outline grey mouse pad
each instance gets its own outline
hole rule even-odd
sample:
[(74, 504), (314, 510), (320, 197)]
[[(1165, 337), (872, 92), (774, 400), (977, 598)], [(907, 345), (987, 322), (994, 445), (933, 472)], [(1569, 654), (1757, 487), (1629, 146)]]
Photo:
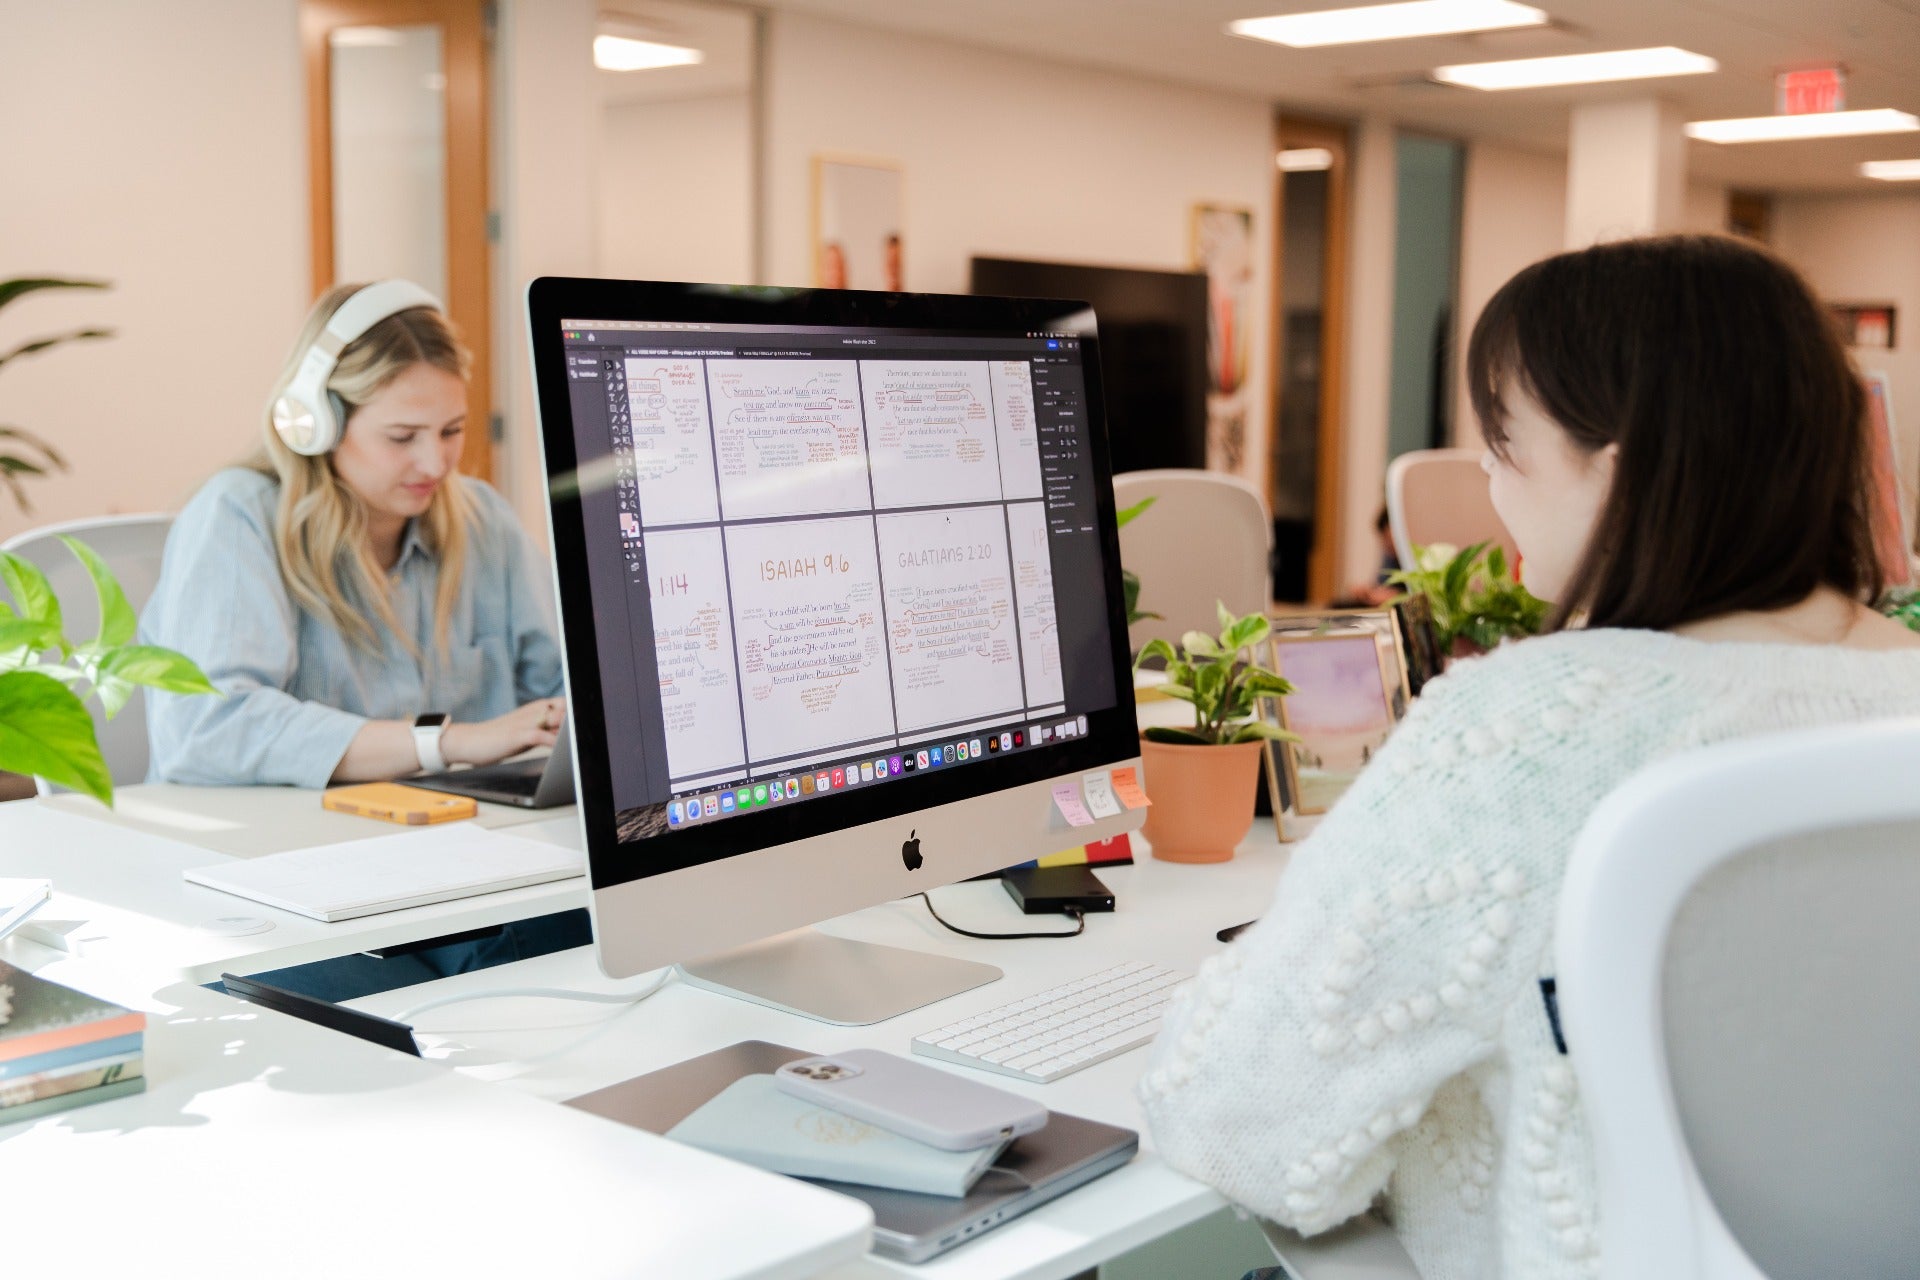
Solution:
[[(912, 1263), (929, 1259), (1128, 1162), (1138, 1150), (1138, 1135), (1130, 1130), (1052, 1111), (1046, 1128), (1016, 1140), (963, 1199), (822, 1181), (815, 1184), (861, 1199), (875, 1210), (875, 1251)], [(745, 1075), (771, 1073), (781, 1065), (816, 1053), (761, 1041), (745, 1041), (570, 1100), (567, 1105), (658, 1134), (666, 1132), (728, 1085)]]

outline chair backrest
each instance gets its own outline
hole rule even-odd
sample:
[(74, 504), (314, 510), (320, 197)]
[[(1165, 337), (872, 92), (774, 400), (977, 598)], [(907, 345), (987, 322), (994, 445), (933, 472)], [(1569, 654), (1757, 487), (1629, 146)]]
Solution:
[(1603, 1280), (1657, 1275), (1672, 1280), (1812, 1280), (1816, 1277), (1915, 1275), (1920, 1257), (1920, 805), (1920, 720), (1894, 720), (1731, 741), (1662, 763), (1624, 784), (1597, 809), (1575, 845), (1558, 915), (1558, 1004), (1596, 1151)]
[(1444, 542), (1462, 548), (1488, 540), (1502, 545), (1511, 559), (1516, 547), (1492, 504), (1478, 451), (1467, 449), (1434, 449), (1409, 452), (1394, 459), (1387, 472), (1387, 504), (1390, 528), (1397, 558), (1403, 568), (1414, 568), (1414, 547)]
[(1251, 483), (1237, 476), (1192, 469), (1158, 469), (1117, 474), (1113, 479), (1117, 509), (1123, 509), (1151, 496), (1156, 505), (1120, 531), (1121, 559), (1141, 580), (1140, 608), (1164, 615), (1161, 620), (1145, 620), (1130, 627), (1130, 644), (1135, 649), (1154, 637), (1176, 641), (1188, 629), (1218, 634), (1217, 601), (1242, 615), (1270, 608), (1272, 523), (1262, 496)]
[[(99, 612), (95, 590), (83, 566), (57, 538), (64, 534), (86, 543), (107, 563), (136, 613), (143, 608), (158, 582), (165, 542), (173, 517), (165, 514), (140, 514), (76, 520), (34, 529), (0, 544), (0, 548), (29, 560), (46, 574), (60, 603), (67, 635), (80, 643), (98, 632)], [(136, 696), (109, 722), (89, 699), (104, 761), (115, 786), (144, 781), (149, 765), (145, 698)], [(41, 778), (35, 781), (41, 795), (54, 789)]]

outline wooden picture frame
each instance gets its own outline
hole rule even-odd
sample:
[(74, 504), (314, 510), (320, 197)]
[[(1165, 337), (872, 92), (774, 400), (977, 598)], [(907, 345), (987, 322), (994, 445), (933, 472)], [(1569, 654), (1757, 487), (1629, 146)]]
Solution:
[(1300, 736), (1300, 742), (1279, 743), (1285, 791), (1296, 814), (1312, 815), (1326, 812), (1358, 775), (1404, 715), (1408, 697), (1390, 613), (1385, 633), (1374, 622), (1318, 632), (1277, 631), (1270, 640), (1271, 668), (1296, 687), (1294, 693), (1278, 700), (1281, 726)]

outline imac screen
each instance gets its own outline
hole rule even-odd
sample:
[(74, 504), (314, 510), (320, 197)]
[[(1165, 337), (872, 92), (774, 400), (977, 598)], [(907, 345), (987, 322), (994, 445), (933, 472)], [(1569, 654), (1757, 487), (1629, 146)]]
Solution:
[(1072, 330), (706, 322), (582, 314), (559, 320), (578, 499), (554, 510), (577, 520), (585, 566), (560, 567), (588, 581), (613, 838), (624, 851), (621, 878), (638, 877), (1087, 765), (1131, 751), (1131, 697), (1116, 678), (1127, 658), (1116, 598), (1110, 479), (1088, 376), (1095, 336)]

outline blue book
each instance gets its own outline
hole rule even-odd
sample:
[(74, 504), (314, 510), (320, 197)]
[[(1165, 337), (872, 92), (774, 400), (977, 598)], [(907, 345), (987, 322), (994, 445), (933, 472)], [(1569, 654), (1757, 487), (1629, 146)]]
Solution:
[(972, 1151), (945, 1151), (805, 1101), (781, 1091), (770, 1074), (742, 1076), (666, 1133), (668, 1138), (777, 1173), (958, 1198), (964, 1196), (1007, 1146), (1003, 1140)]
[(123, 1036), (51, 1050), (40, 1054), (0, 1062), (0, 1081), (27, 1076), (86, 1061), (103, 1060), (141, 1051), (144, 1034), (136, 1032)]

